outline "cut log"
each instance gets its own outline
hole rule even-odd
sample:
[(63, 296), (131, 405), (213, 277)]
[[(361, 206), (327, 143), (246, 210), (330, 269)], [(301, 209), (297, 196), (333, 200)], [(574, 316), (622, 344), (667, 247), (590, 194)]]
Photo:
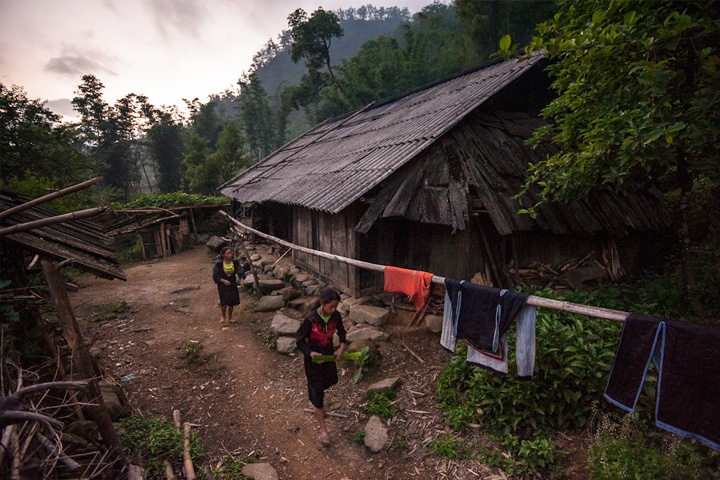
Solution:
[(195, 480), (196, 478), (191, 456), (190, 453), (190, 430), (191, 428), (189, 424), (185, 423), (184, 426), (184, 449), (183, 447), (184, 464), (185, 478), (188, 480)]

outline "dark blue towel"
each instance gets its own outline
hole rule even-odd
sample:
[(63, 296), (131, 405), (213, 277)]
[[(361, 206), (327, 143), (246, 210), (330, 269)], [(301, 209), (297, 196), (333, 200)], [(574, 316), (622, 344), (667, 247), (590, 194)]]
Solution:
[(656, 406), (656, 425), (683, 437), (695, 439), (720, 452), (720, 329), (631, 313), (626, 319), (618, 348), (605, 392), (605, 397), (614, 404), (633, 413), (651, 360), (658, 371), (658, 384)]
[(448, 296), (451, 300), (453, 316), (456, 320), (456, 339), (466, 339), (475, 349), (495, 352), (499, 352), (499, 339), (508, 329), (511, 323), (526, 303), (528, 295), (512, 291), (478, 285), (446, 278), (445, 283)]

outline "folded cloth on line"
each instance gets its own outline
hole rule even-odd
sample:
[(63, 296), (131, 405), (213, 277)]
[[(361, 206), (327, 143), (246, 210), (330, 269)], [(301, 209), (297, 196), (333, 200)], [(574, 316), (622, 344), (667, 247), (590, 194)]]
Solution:
[(402, 292), (409, 296), (409, 300), (415, 307), (418, 311), (423, 308), (429, 299), (431, 286), (432, 274), (426, 272), (409, 270), (390, 266), (384, 267), (384, 291), (389, 292)]
[(466, 339), (470, 345), (479, 350), (498, 352), (500, 337), (507, 332), (508, 327), (525, 304), (529, 295), (512, 291), (478, 285), (446, 278), (445, 283), (447, 295), (450, 300), (455, 324), (455, 336), (459, 339)]
[(681, 436), (698, 440), (716, 451), (720, 451), (720, 329), (632, 313), (626, 318), (604, 396), (615, 405), (629, 412), (634, 412), (650, 362), (654, 364), (658, 372), (658, 383), (655, 416), (657, 426)]

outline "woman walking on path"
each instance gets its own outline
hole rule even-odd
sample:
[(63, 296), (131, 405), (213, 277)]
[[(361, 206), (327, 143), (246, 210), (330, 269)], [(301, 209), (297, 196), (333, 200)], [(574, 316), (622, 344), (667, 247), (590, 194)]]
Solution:
[(231, 247), (226, 246), (221, 249), (220, 259), (215, 264), (213, 270), (213, 281), (217, 284), (220, 302), (221, 318), (221, 324), (226, 322), (235, 323), (232, 319), (233, 308), (240, 303), (236, 276), (240, 278), (240, 285), (246, 277), (238, 261), (233, 259), (233, 251)]
[[(330, 354), (335, 355), (337, 361), (341, 360), (346, 347), (346, 335), (341, 316), (337, 309), (340, 297), (337, 291), (331, 287), (326, 287), (320, 294), (310, 312), (303, 321), (297, 333), (297, 347), (304, 355), (304, 366), (308, 384), (309, 398), (314, 408), (318, 420), (320, 431), (319, 441), (322, 446), (329, 447), (330, 441), (325, 423), (324, 400), (324, 393), (326, 389), (338, 382), (336, 362), (313, 362), (311, 357)], [(335, 350), (333, 344), (333, 335), (337, 332), (341, 345)]]

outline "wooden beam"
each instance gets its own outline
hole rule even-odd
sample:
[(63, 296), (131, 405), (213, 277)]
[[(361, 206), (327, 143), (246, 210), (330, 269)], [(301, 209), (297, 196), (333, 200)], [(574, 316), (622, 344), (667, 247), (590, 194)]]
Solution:
[(96, 207), (98, 208), (93, 208), (69, 213), (56, 216), (19, 224), (0, 229), (0, 237), (7, 235), (26, 231), (42, 227), (66, 222), (78, 219), (97, 215), (106, 210), (106, 207)]
[(0, 219), (4, 218), (13, 214), (27, 209), (40, 204), (48, 202), (86, 188), (96, 183), (102, 179), (102, 177), (97, 177), (75, 185), (52, 193), (29, 201), (23, 204), (16, 206), (4, 211), (0, 212)]

